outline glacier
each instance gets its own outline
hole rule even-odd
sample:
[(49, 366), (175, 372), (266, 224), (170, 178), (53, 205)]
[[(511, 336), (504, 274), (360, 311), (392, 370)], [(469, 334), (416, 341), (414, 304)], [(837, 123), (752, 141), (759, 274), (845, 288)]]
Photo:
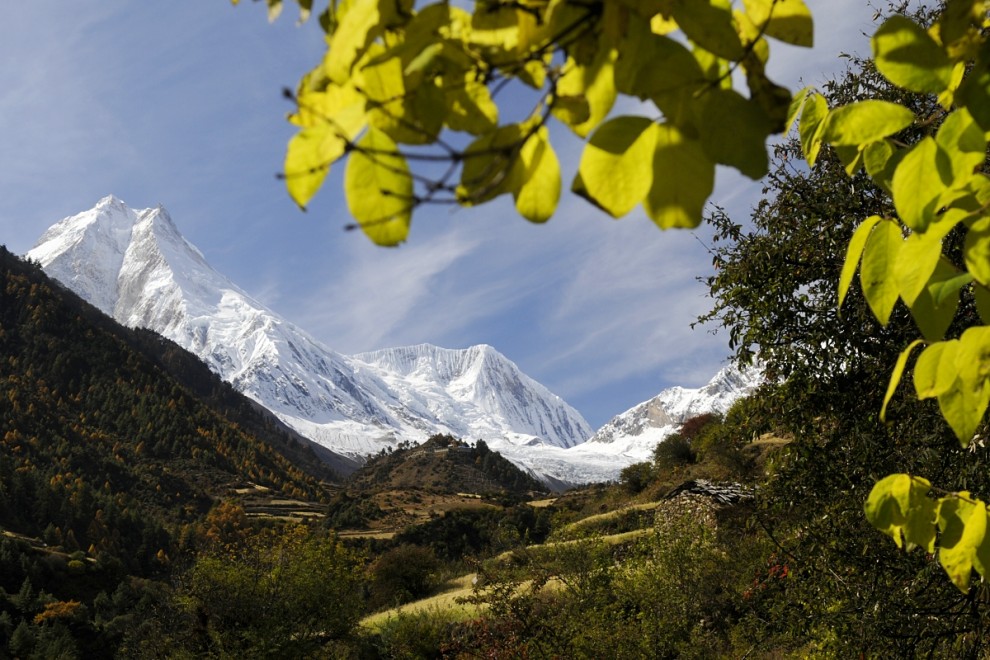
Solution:
[(722, 411), (758, 384), (760, 375), (726, 367), (706, 386), (696, 390), (674, 387), (618, 416), (595, 433), (577, 410), (524, 373), (515, 364), (488, 344), (452, 350), (424, 344), (343, 356), (267, 308), (209, 265), (203, 254), (183, 237), (163, 206), (136, 211), (112, 195), (101, 199), (93, 209), (65, 218), (48, 229), (25, 256), (37, 262), (51, 276), (124, 325), (154, 330), (200, 357), (214, 371), (302, 435), (340, 454), (361, 459), (404, 441), (419, 443), (435, 433), (447, 433), (468, 440), (483, 439), (491, 448), (540, 479), (562, 485), (614, 480), (628, 464), (648, 459), (657, 443), (672, 434), (685, 419), (702, 412)]

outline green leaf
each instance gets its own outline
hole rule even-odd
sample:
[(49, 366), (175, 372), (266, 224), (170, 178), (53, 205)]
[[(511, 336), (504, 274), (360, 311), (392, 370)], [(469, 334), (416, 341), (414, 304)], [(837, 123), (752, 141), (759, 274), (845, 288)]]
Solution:
[(895, 273), (895, 267), (900, 249), (904, 242), (900, 227), (895, 221), (884, 221), (879, 223), (870, 234), (865, 247), (862, 261), (860, 277), (864, 294), (871, 309), (881, 324), (886, 325), (894, 306), (899, 298), (899, 291)]
[(858, 226), (850, 240), (840, 277), (838, 291), (838, 305), (840, 309), (859, 265), (868, 238), (875, 226), (883, 220), (880, 216), (875, 215), (866, 219)]
[(498, 107), (491, 98), (490, 93), (486, 85), (476, 80), (469, 74), (467, 78), (452, 75), (443, 77), (444, 98), (446, 105), (446, 124), (451, 130), (468, 132), (476, 136), (495, 129), (498, 123)]
[(697, 60), (684, 45), (668, 37), (654, 34), (647, 23), (637, 17), (630, 17), (626, 38), (618, 44), (618, 54), (614, 66), (614, 84), (618, 91), (641, 99), (670, 94), (685, 94), (692, 95), (706, 83), (706, 78)]
[(986, 62), (986, 53), (967, 75), (955, 96), (956, 105), (966, 108), (983, 131), (990, 131), (990, 62)]
[(522, 183), (521, 167), (518, 157), (524, 135), (522, 127), (518, 124), (511, 124), (479, 137), (467, 147), (457, 193), (459, 203), (466, 206), (471, 206), (483, 203), (503, 194), (517, 192)]
[(354, 66), (381, 30), (382, 16), (379, 9), (379, 0), (352, 0), (338, 25), (328, 40), (330, 45), (323, 63), (323, 69), (329, 79), (339, 84), (346, 83)]
[(807, 86), (794, 94), (790, 103), (787, 114), (783, 131), (785, 134), (790, 130), (794, 123), (801, 113), (807, 99), (815, 94), (813, 86)]
[(926, 137), (911, 148), (899, 162), (893, 176), (891, 187), (894, 204), (903, 223), (915, 231), (924, 232), (933, 220), (941, 194), (945, 191), (946, 187), (936, 165), (939, 148), (933, 137)]
[[(935, 270), (926, 286), (910, 307), (912, 316), (925, 338), (930, 341), (937, 341), (943, 338), (951, 323), (958, 307), (960, 289), (972, 282), (972, 277), (967, 273), (962, 273), (943, 257), (938, 262)], [(902, 253), (900, 260), (906, 259)]]
[(914, 366), (913, 379), (916, 393), (919, 399), (936, 397), (951, 389), (957, 379), (956, 370), (956, 355), (959, 345), (958, 339), (930, 344), (920, 355)]
[(329, 171), (331, 164), (345, 153), (346, 143), (331, 126), (324, 124), (309, 128), (305, 128), (291, 138), (287, 146), (284, 168), (287, 189), (294, 202), (302, 208), (306, 206), (322, 185)]
[(956, 351), (954, 367), (957, 377), (952, 386), (938, 396), (940, 410), (963, 446), (967, 446), (981, 423), (990, 399), (990, 383), (987, 378), (990, 373), (990, 327), (985, 326), (969, 327), (961, 336)]
[(738, 34), (734, 26), (731, 8), (725, 4), (708, 0), (673, 0), (671, 8), (671, 14), (678, 25), (691, 41), (724, 59), (735, 60), (742, 58), (744, 51)]
[(882, 139), (898, 132), (911, 125), (914, 120), (914, 113), (909, 109), (899, 104), (877, 100), (867, 100), (853, 103), (831, 110), (826, 118), (822, 136), (824, 141), (835, 146), (858, 146)]
[(349, 210), (365, 234), (376, 244), (382, 246), (394, 246), (404, 241), (408, 234), (411, 218), (413, 185), (406, 160), (398, 153), (396, 144), (388, 135), (371, 127), (358, 143), (355, 152), (350, 155), (345, 173), (344, 188)]
[(939, 129), (935, 139), (945, 157), (949, 159), (951, 172), (947, 184), (966, 179), (983, 164), (986, 158), (987, 141), (984, 133), (975, 122), (969, 112), (964, 108), (960, 108), (946, 117)]
[(518, 191), (513, 192), (517, 211), (530, 222), (541, 223), (550, 219), (556, 209), (561, 189), (561, 177), (559, 163), (549, 141), (549, 133), (545, 127), (541, 127), (525, 144), (520, 151), (520, 159), (522, 175), (522, 183)]
[[(563, 66), (564, 74), (558, 81), (553, 111), (554, 115), (566, 124), (578, 135), (583, 138), (605, 118), (611, 110), (617, 96), (614, 71), (617, 51), (603, 48), (599, 50), (594, 60), (588, 65), (580, 65), (572, 58)], [(576, 113), (560, 103), (560, 99), (571, 97), (585, 99), (585, 114)]]
[(876, 67), (889, 81), (900, 87), (920, 93), (940, 93), (949, 86), (954, 65), (941, 47), (921, 25), (904, 16), (896, 15), (889, 18), (874, 34), (871, 40)]
[(744, 0), (746, 11), (752, 21), (758, 26), (766, 25), (765, 34), (789, 44), (811, 48), (813, 45), (813, 19), (810, 11), (802, 0)]
[(982, 218), (970, 226), (964, 241), (963, 253), (965, 264), (970, 274), (981, 284), (985, 286), (990, 286), (990, 218)]
[(925, 479), (905, 474), (894, 474), (886, 477), (875, 484), (864, 506), (864, 511), (869, 522), (876, 528), (891, 537), (899, 548), (911, 549), (917, 546), (930, 553), (934, 553), (936, 502), (928, 496), (931, 484)]
[(926, 233), (913, 232), (907, 237), (901, 249), (895, 271), (901, 297), (910, 308), (928, 284), (939, 262), (942, 249), (942, 240), (953, 224), (940, 222), (932, 225)]
[(604, 123), (595, 131), (582, 154), (573, 190), (615, 217), (622, 217), (641, 202), (650, 190), (653, 179), (653, 160), (656, 143), (656, 124), (646, 117), (621, 116)]
[(870, 143), (863, 151), (863, 165), (875, 183), (889, 193), (894, 172), (899, 161), (898, 153), (902, 156), (904, 152), (898, 152), (888, 139)]
[(980, 317), (984, 324), (990, 324), (990, 291), (984, 285), (974, 284), (972, 288), (977, 310)]
[(940, 563), (954, 584), (964, 593), (968, 591), (971, 572), (975, 564), (986, 565), (983, 547), (987, 528), (987, 511), (984, 503), (978, 500), (973, 500), (968, 492), (962, 491), (955, 496), (942, 499), (938, 508), (937, 519), (940, 532), (938, 557)]
[(706, 155), (698, 142), (688, 138), (673, 125), (663, 124), (656, 128), (656, 145), (653, 161), (653, 179), (651, 188), (644, 202), (645, 211), (661, 229), (696, 227), (701, 222), (704, 205), (714, 189), (715, 165)]
[(799, 135), (804, 155), (809, 166), (814, 166), (822, 144), (822, 136), (829, 110), (826, 99), (821, 94), (813, 93), (806, 100), (799, 122)]
[(701, 117), (702, 122), (699, 128), (702, 146), (713, 161), (736, 168), (743, 174), (754, 180), (762, 177), (769, 171), (765, 140), (772, 130), (767, 117), (759, 107), (733, 90), (716, 89), (704, 94)]
[(881, 408), (880, 417), (881, 421), (886, 421), (886, 409), (901, 380), (907, 361), (914, 349), (918, 346), (924, 344), (923, 340), (914, 340), (900, 353), (891, 374)]

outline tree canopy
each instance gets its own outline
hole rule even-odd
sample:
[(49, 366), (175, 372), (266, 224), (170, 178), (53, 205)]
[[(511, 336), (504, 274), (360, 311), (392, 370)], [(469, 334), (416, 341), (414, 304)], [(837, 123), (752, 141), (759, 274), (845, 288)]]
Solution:
[[(538, 223), (553, 216), (561, 191), (560, 166), (549, 140), (548, 123), (556, 119), (587, 140), (570, 190), (617, 218), (640, 205), (660, 228), (697, 226), (712, 190), (716, 164), (727, 165), (756, 180), (768, 173), (767, 136), (789, 130), (796, 119), (802, 156), (811, 167), (826, 153), (834, 153), (850, 178), (861, 172), (882, 192), (875, 209), (859, 219), (838, 278), (836, 300), (840, 310), (857, 278), (871, 315), (887, 327), (902, 302), (918, 331), (894, 363), (880, 417), (910, 366), (917, 398), (934, 400), (962, 446), (970, 444), (983, 424), (990, 396), (990, 181), (984, 172), (990, 121), (990, 54), (986, 0), (946, 0), (935, 12), (888, 16), (870, 38), (876, 71), (900, 97), (841, 99), (837, 104), (810, 87), (793, 95), (766, 77), (770, 38), (799, 46), (812, 45), (812, 15), (802, 0), (658, 0), (654, 2), (557, 0), (477, 1), (471, 11), (445, 3), (419, 5), (395, 0), (344, 0), (330, 3), (318, 16), (327, 40), (327, 53), (291, 94), (298, 107), (289, 119), (300, 129), (288, 145), (284, 174), (290, 195), (302, 206), (313, 198), (334, 162), (347, 158), (343, 187), (356, 225), (381, 246), (405, 241), (414, 209), (432, 203), (474, 206), (511, 193), (519, 214)], [(990, 540), (987, 505), (968, 491), (938, 491), (922, 476), (900, 473), (880, 480), (866, 501), (866, 517), (900, 546), (935, 552), (955, 585), (966, 591), (972, 570), (990, 577)], [(521, 96), (504, 101), (509, 84), (531, 89), (531, 103), (518, 120), (505, 121)], [(623, 96), (641, 100), (639, 115), (612, 116), (613, 105)], [(313, 9), (312, 0), (296, 0), (305, 20)], [(270, 18), (280, 12), (283, 0), (267, 0)], [(959, 307), (963, 295), (974, 299), (976, 314)]]
[[(554, 214), (562, 189), (560, 166), (547, 128), (554, 119), (587, 140), (570, 190), (617, 218), (641, 205), (660, 228), (697, 226), (713, 188), (716, 163), (729, 166), (756, 180), (767, 172), (766, 138), (785, 129), (791, 108), (791, 93), (766, 77), (770, 38), (800, 46), (812, 46), (812, 16), (802, 0), (748, 0), (734, 7), (729, 1), (664, 0), (659, 2), (559, 0), (479, 1), (470, 10), (444, 2), (417, 5), (407, 0), (344, 0), (331, 2), (318, 16), (329, 46), (322, 61), (302, 78), (293, 96), (298, 108), (289, 120), (300, 129), (287, 146), (284, 175), (290, 196), (302, 207), (317, 193), (332, 165), (345, 158), (344, 190), (355, 224), (379, 245), (395, 245), (407, 239), (413, 212), (424, 204), (480, 205), (502, 195), (512, 195), (518, 213), (531, 222), (545, 222)], [(613, 107), (622, 96), (641, 101), (642, 114), (611, 115)], [(283, 0), (267, 0), (270, 19), (281, 13)], [(313, 9), (312, 0), (297, 0), (304, 21)]]

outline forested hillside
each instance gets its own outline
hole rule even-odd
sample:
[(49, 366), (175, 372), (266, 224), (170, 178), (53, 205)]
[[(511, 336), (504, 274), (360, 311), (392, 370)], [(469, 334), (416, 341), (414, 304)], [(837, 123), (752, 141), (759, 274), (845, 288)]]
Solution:
[[(197, 528), (218, 499), (232, 495), (235, 489), (256, 485), (298, 500), (327, 500), (324, 483), (335, 475), (315, 454), (178, 347), (149, 332), (126, 330), (48, 279), (40, 270), (0, 248), (0, 532), (0, 637), (36, 620), (54, 602), (76, 603), (41, 620), (62, 620), (83, 640), (96, 634), (83, 614), (101, 592), (111, 594), (131, 576), (165, 576), (171, 563), (196, 536)], [(51, 597), (38, 599), (41, 590)]]

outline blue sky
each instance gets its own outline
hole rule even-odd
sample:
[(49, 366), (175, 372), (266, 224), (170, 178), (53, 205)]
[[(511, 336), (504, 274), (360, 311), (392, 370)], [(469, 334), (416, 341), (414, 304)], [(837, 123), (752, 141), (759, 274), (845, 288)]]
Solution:
[[(396, 250), (375, 249), (362, 235), (342, 231), (349, 220), (340, 187), (341, 166), (336, 168), (306, 214), (296, 209), (276, 177), (291, 128), (283, 119), (291, 107), (280, 94), (318, 61), (323, 47), (316, 25), (297, 26), (292, 7), (274, 25), (267, 24), (262, 4), (245, 3), (235, 8), (223, 0), (175, 0), (155, 3), (115, 0), (70, 5), (61, 0), (14, 2), (0, 22), (0, 243), (24, 254), (48, 226), (112, 193), (138, 209), (164, 204), (185, 236), (222, 272), (251, 294), (334, 349), (346, 353), (424, 342), (455, 348), (488, 342), (582, 412), (594, 427), (671, 385), (701, 386), (724, 364), (729, 353), (724, 335), (688, 326), (711, 305), (697, 279), (710, 273), (704, 232), (660, 232), (638, 211), (617, 222), (566, 193), (554, 218), (544, 226), (532, 226), (516, 216), (510, 203), (500, 201), (478, 209), (426, 208), (416, 213), (410, 242)], [(825, 72), (842, 70), (841, 51), (867, 53), (872, 9), (862, 0), (808, 1), (816, 17), (816, 47), (810, 51), (773, 46), (771, 76), (788, 85), (822, 82)], [(720, 170), (714, 199), (742, 221), (760, 193), (760, 184)], [(559, 129), (552, 134), (569, 183), (581, 145)]]

